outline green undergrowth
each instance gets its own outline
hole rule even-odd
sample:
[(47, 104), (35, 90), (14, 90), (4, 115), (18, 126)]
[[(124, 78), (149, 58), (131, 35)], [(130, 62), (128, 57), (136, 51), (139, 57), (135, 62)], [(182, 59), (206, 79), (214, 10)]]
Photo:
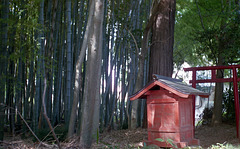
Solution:
[(223, 144), (217, 143), (216, 145), (212, 145), (212, 146), (208, 148), (210, 149), (240, 149), (240, 146), (239, 145), (237, 146), (230, 144), (223, 143)]
[[(238, 145), (238, 146), (226, 143), (220, 144), (222, 143), (218, 143), (216, 144), (211, 146), (206, 149), (210, 149), (240, 149), (240, 145)], [(155, 145), (151, 145), (149, 146), (145, 146), (142, 148), (140, 149), (163, 149)], [(204, 148), (200, 146), (191, 146), (183, 148), (184, 149), (204, 149), (206, 148)], [(175, 147), (174, 145), (174, 149), (177, 149), (176, 145)]]
[[(200, 146), (189, 146), (182, 149), (240, 149), (240, 145), (234, 145), (226, 143), (220, 144), (222, 143), (218, 143), (214, 145), (209, 146), (211, 147), (205, 148), (204, 148)], [(167, 148), (161, 148), (156, 145), (152, 145), (146, 146), (146, 145), (145, 143), (143, 147), (138, 147), (137, 149), (169, 149)], [(157, 141), (164, 142), (171, 144), (171, 145), (175, 147), (173, 148), (169, 148), (172, 149), (178, 149), (176, 145), (172, 144), (174, 143), (169, 139), (166, 141), (162, 139), (156, 139)], [(120, 147), (115, 146), (111, 146), (110, 144), (110, 148), (114, 149), (118, 149)], [(135, 149), (137, 148), (135, 147), (131, 147), (129, 144), (129, 146), (125, 148), (130, 149)]]
[[(204, 148), (200, 146), (189, 146), (182, 149), (240, 149), (240, 145), (234, 145), (227, 143), (216, 143), (218, 144), (210, 145), (212, 146), (205, 148), (204, 146)], [(147, 147), (145, 143), (144, 142), (144, 146), (142, 147), (137, 147), (137, 148), (131, 145), (128, 145), (123, 148), (127, 149), (169, 149), (167, 148), (161, 148), (158, 146), (153, 144), (148, 146)], [(159, 138), (157, 139), (156, 140), (156, 141), (163, 142), (167, 143), (168, 144), (173, 146), (173, 149), (178, 149), (176, 145), (173, 142), (173, 140), (169, 139), (166, 140)], [(113, 145), (111, 144), (104, 143), (106, 146), (103, 148), (116, 149), (121, 149), (120, 145), (120, 143), (118, 147), (118, 144)], [(99, 141), (102, 143), (104, 142)], [(170, 149), (172, 149), (171, 147)]]
[[(216, 144), (211, 146), (207, 148), (205, 149), (236, 149), (240, 149), (240, 145), (236, 146), (237, 145), (227, 144), (223, 143), (223, 144), (218, 143)], [(163, 149), (155, 145), (151, 145), (149, 146), (145, 146), (140, 149)], [(183, 148), (184, 149), (204, 149), (206, 148), (204, 148), (200, 146), (191, 146)], [(175, 146), (174, 149), (177, 149)], [(171, 147), (170, 149), (172, 149)]]

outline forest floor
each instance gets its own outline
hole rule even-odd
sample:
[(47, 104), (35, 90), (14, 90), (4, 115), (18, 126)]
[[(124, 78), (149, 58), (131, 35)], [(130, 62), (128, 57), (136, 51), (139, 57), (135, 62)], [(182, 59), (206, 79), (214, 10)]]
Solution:
[[(139, 128), (135, 130), (112, 130), (111, 132), (107, 132), (100, 134), (98, 143), (94, 143), (92, 147), (94, 149), (101, 149), (105, 148), (118, 149), (124, 149), (143, 148), (143, 140), (147, 140), (147, 130), (145, 129)], [(226, 124), (222, 124), (216, 127), (212, 127), (208, 125), (204, 125), (196, 128), (195, 134), (195, 138), (199, 139), (201, 147), (205, 149), (214, 145), (218, 143), (223, 144), (230, 144), (236, 147), (240, 145), (239, 141), (236, 137), (236, 130), (235, 125)], [(15, 139), (7, 139), (0, 143), (0, 149), (4, 148), (11, 149), (17, 149), (17, 148), (21, 149), (26, 148), (24, 149), (37, 148), (41, 149), (46, 148), (57, 148), (57, 146), (52, 144), (43, 143), (42, 145), (38, 147), (38, 144), (34, 143), (28, 139), (23, 141), (20, 137), (15, 137)], [(78, 149), (79, 142), (79, 138), (76, 137), (71, 140), (67, 142), (62, 142), (61, 144), (62, 148), (67, 149)]]
[[(203, 125), (195, 129), (195, 138), (199, 139), (200, 141), (200, 146), (205, 149), (206, 148), (213, 146), (211, 145), (216, 145), (217, 143), (224, 144), (231, 144), (231, 145), (236, 147), (240, 145), (239, 141), (240, 140), (236, 138), (236, 128), (234, 123), (234, 125), (226, 124), (222, 124), (216, 127), (213, 127), (209, 125)], [(147, 129), (143, 129), (139, 128), (136, 130), (118, 130), (107, 133), (101, 135), (99, 144), (94, 144), (93, 148), (110, 148), (114, 147), (119, 148), (135, 148), (139, 147), (139, 148), (143, 147), (143, 140), (147, 140)]]

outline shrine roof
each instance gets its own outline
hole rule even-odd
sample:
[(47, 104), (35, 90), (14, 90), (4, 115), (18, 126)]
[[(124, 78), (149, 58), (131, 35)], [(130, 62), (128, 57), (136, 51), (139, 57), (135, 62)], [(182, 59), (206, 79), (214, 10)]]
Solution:
[(188, 98), (190, 94), (191, 95), (197, 95), (203, 97), (208, 97), (209, 95), (209, 94), (194, 88), (182, 82), (181, 80), (172, 78), (159, 75), (154, 74), (153, 77), (153, 81), (151, 82), (140, 90), (136, 92), (136, 93), (131, 96), (130, 95), (130, 100), (134, 100), (140, 98), (146, 98), (146, 97), (145, 93), (148, 91), (153, 89), (154, 87), (159, 86), (183, 98)]

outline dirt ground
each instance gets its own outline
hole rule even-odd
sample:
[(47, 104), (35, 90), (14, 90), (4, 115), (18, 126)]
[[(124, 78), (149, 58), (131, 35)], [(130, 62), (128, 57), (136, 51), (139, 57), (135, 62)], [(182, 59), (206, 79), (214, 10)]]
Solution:
[[(195, 138), (199, 139), (200, 141), (200, 146), (203, 148), (207, 148), (217, 144), (218, 143), (222, 144), (226, 144), (228, 143), (233, 145), (234, 146), (239, 146), (239, 139), (236, 138), (236, 129), (235, 125), (226, 124), (222, 124), (216, 127), (212, 127), (208, 125), (204, 125), (197, 128), (196, 127), (195, 134)], [(139, 147), (143, 147), (143, 142), (144, 138), (146, 141), (147, 137), (147, 131), (148, 130), (139, 128), (136, 130), (125, 130), (113, 131), (109, 133), (103, 134), (102, 135), (100, 139), (100, 144), (94, 144), (94, 148), (100, 148), (104, 146), (110, 148), (116, 146), (114, 147), (126, 148), (135, 147), (135, 148)]]
[[(131, 148), (129, 149), (136, 148), (142, 148), (143, 146), (143, 140), (147, 140), (147, 130), (145, 129), (139, 128), (135, 130), (114, 130), (110, 132), (106, 132), (102, 134), (100, 134), (99, 138), (98, 143), (94, 143), (92, 147), (93, 149), (112, 148), (120, 149), (125, 148), (123, 149)], [(236, 137), (236, 130), (235, 125), (223, 124), (220, 125), (216, 127), (213, 127), (206, 125), (201, 126), (197, 128), (196, 129), (195, 134), (195, 138), (199, 139), (201, 147), (205, 149), (206, 148), (210, 147), (212, 145), (216, 145), (217, 143), (224, 144), (222, 143), (227, 143), (231, 144), (235, 146), (240, 146), (239, 141)], [(44, 143), (40, 146), (28, 140), (20, 140), (16, 136), (14, 140), (8, 140), (1, 142), (0, 143), (0, 149), (2, 148), (11, 149), (17, 149), (17, 148), (21, 149), (26, 148), (26, 149), (35, 148), (43, 149), (44, 148), (57, 148), (57, 146), (56, 145)], [(76, 137), (71, 140), (67, 142), (62, 142), (61, 145), (63, 149), (76, 149), (81, 148), (77, 145), (79, 144), (79, 139), (80, 138)]]
[(222, 124), (216, 127), (212, 127), (208, 125), (203, 125), (196, 129), (195, 133), (195, 137), (199, 139), (200, 141), (200, 145), (204, 148), (211, 147), (209, 146), (214, 145), (218, 143), (223, 144), (223, 143), (228, 144), (226, 143), (231, 144), (234, 146), (239, 146), (239, 139), (237, 139), (236, 129), (235, 124)]

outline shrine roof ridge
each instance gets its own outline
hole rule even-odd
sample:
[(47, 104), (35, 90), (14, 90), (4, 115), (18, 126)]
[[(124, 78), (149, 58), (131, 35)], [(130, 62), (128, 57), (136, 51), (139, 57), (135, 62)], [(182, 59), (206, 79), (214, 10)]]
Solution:
[(159, 81), (172, 88), (182, 93), (189, 95), (209, 95), (209, 93), (206, 93), (197, 89), (194, 88), (186, 84), (179, 79), (176, 79), (172, 78), (159, 75), (155, 74), (154, 73), (153, 78), (157, 78), (157, 81)]
[(194, 88), (186, 84), (181, 80), (168, 77), (155, 74), (153, 74), (153, 81), (152, 81), (140, 90), (136, 92), (136, 93), (131, 96), (130, 95), (130, 100), (134, 100), (140, 98), (145, 98), (145, 95), (144, 95), (147, 91), (152, 89), (155, 86), (159, 86), (166, 89), (167, 90), (179, 96), (186, 98), (190, 95), (198, 95), (204, 97), (208, 97), (209, 95), (209, 94)]

